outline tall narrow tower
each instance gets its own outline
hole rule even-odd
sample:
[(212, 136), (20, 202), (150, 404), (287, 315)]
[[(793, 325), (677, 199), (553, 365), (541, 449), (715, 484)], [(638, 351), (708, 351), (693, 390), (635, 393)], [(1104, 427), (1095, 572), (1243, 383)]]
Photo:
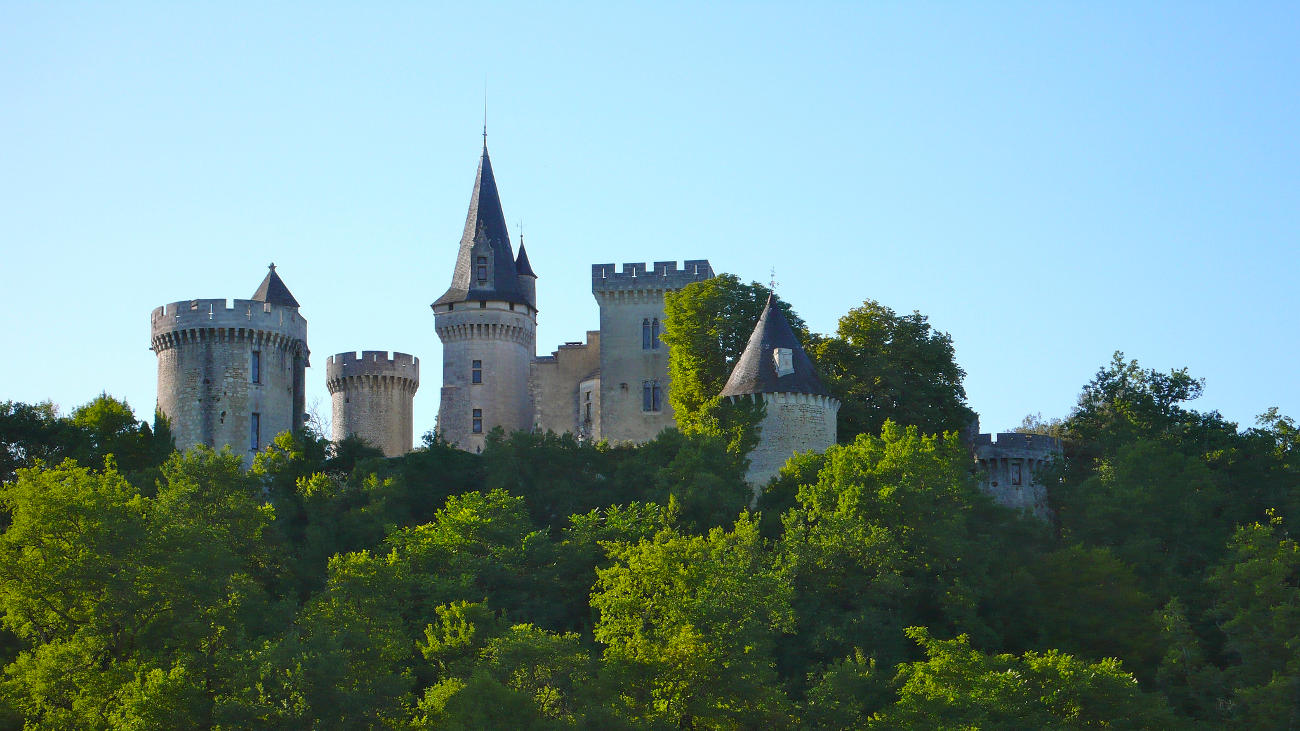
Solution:
[(443, 345), (443, 373), (437, 428), (440, 437), (468, 451), (481, 451), (486, 433), (498, 425), (508, 432), (532, 427), (532, 407), (528, 383), (531, 359), (535, 356), (536, 318), (535, 277), (523, 252), (516, 264), (486, 144), (483, 148), (450, 287), (432, 305), (436, 331)]
[(228, 445), (248, 461), (254, 453), (268, 444), (278, 433), (303, 427), (305, 406), (305, 370), (308, 364), (307, 327), (296, 300), (275, 271), (274, 264), (249, 300), (201, 299), (176, 302), (154, 309), (151, 318), (151, 345), (158, 358), (157, 408), (168, 418), (179, 450), (200, 444), (219, 449)]

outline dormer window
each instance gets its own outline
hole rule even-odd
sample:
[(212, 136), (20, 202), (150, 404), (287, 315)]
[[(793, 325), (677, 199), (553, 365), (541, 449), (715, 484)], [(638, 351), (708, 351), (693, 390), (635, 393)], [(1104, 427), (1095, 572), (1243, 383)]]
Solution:
[(773, 355), (777, 377), (782, 377), (794, 373), (793, 358), (793, 351), (789, 348), (779, 348), (774, 348)]
[(483, 256), (479, 256), (477, 259), (477, 279), (480, 284), (487, 282), (487, 257)]

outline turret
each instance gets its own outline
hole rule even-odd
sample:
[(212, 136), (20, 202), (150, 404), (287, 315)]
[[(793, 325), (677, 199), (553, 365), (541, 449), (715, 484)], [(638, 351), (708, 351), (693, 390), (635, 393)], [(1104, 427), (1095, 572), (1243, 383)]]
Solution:
[(837, 415), (840, 404), (823, 385), (814, 367), (773, 296), (770, 296), (742, 355), (737, 360), (721, 395), (733, 399), (763, 400), (767, 412), (760, 426), (759, 443), (750, 455), (750, 467), (745, 479), (758, 491), (772, 478), (795, 452), (824, 450), (835, 444), (837, 436)]
[(519, 285), (529, 303), (536, 309), (536, 287), (537, 276), (532, 269), (525, 249), (523, 237), (521, 232), (519, 252), (515, 262), (515, 267)]
[(168, 418), (177, 448), (184, 449), (200, 444), (219, 449), (228, 444), (248, 462), (252, 454), (268, 445), (277, 433), (302, 428), (305, 420), (305, 369), (308, 365), (307, 325), (298, 304), (271, 264), (262, 283), (249, 300), (198, 299), (175, 302), (155, 309), (151, 316), (151, 349), (158, 355), (158, 410)]
[(437, 334), (443, 344), (443, 372), (437, 430), (445, 440), (469, 451), (481, 451), (488, 431), (499, 426), (508, 432), (529, 429), (532, 423), (532, 402), (528, 383), (530, 363), (535, 354), (536, 308), (533, 275), (524, 255), (520, 260), (527, 272), (519, 276), (488, 152), (484, 145), (449, 289), (432, 304)]
[(419, 386), (419, 360), (408, 354), (395, 352), (391, 356), (385, 351), (363, 351), (359, 357), (354, 351), (337, 354), (326, 360), (327, 387), (332, 397), (332, 437), (336, 443), (350, 436), (356, 436), (381, 449), (387, 457), (396, 457), (411, 451), (413, 444), (413, 398)]

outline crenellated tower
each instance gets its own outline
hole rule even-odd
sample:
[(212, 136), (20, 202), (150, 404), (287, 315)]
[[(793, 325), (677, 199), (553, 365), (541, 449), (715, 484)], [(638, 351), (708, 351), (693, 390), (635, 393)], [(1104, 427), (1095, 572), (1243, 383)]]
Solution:
[(521, 245), (519, 260), (514, 256), (486, 144), (481, 155), (465, 225), (450, 286), (432, 305), (436, 331), (443, 346), (443, 374), (437, 430), (442, 438), (468, 451), (481, 451), (488, 431), (498, 426), (509, 432), (532, 427), (532, 407), (529, 385), (530, 363), (535, 356), (536, 316), (535, 276)]
[(363, 351), (359, 357), (354, 351), (334, 355), (327, 359), (326, 368), (327, 386), (332, 399), (332, 436), (335, 443), (349, 436), (357, 436), (383, 451), (386, 457), (396, 457), (411, 451), (413, 444), (413, 398), (419, 386), (419, 360), (409, 354), (394, 352), (391, 357), (387, 351)]
[(199, 299), (176, 302), (154, 309), (151, 318), (151, 348), (158, 357), (157, 407), (168, 419), (179, 450), (200, 444), (219, 449), (229, 445), (249, 462), (253, 453), (268, 445), (277, 433), (302, 428), (305, 416), (305, 369), (308, 365), (307, 326), (296, 301), (272, 266), (256, 291), (249, 300)]
[(592, 293), (599, 306), (599, 376), (593, 383), (598, 392), (600, 416), (592, 437), (616, 442), (644, 442), (655, 438), (663, 429), (676, 426), (668, 396), (668, 349), (661, 339), (665, 314), (665, 294), (715, 276), (708, 260), (686, 260), (680, 269), (676, 261), (656, 261), (649, 267), (640, 262), (623, 264), (621, 272), (613, 263), (592, 265)]

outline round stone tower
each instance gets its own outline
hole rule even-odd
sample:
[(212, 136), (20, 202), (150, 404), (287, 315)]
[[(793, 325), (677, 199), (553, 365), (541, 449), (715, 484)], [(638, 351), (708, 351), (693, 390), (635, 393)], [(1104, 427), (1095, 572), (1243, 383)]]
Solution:
[(486, 146), (482, 153), (450, 288), (432, 304), (436, 331), (443, 345), (443, 373), (437, 428), (440, 437), (468, 451), (482, 451), (487, 433), (499, 425), (507, 432), (531, 428), (533, 409), (529, 385), (530, 364), (535, 355), (536, 321), (535, 276), (524, 254), (519, 260), (522, 276), (514, 256)]
[(305, 424), (305, 369), (308, 365), (307, 323), (300, 313), (298, 303), (276, 273), (274, 265), (250, 300), (200, 299), (176, 302), (154, 309), (151, 318), (151, 348), (158, 357), (157, 408), (168, 418), (178, 450), (201, 444), (218, 449), (228, 445), (248, 462), (280, 432), (299, 429)]
[(737, 361), (721, 395), (736, 399), (746, 398), (764, 401), (766, 412), (760, 428), (759, 443), (750, 455), (750, 467), (745, 479), (759, 492), (795, 452), (823, 451), (836, 443), (839, 401), (831, 396), (820, 380), (812, 363), (776, 302), (774, 296), (770, 297), (741, 357)]
[(363, 351), (359, 358), (353, 351), (328, 357), (326, 365), (327, 386), (332, 398), (332, 434), (335, 442), (354, 435), (381, 449), (386, 457), (401, 456), (413, 448), (413, 398), (419, 386), (419, 360), (405, 353), (393, 352), (391, 359), (387, 351)]

